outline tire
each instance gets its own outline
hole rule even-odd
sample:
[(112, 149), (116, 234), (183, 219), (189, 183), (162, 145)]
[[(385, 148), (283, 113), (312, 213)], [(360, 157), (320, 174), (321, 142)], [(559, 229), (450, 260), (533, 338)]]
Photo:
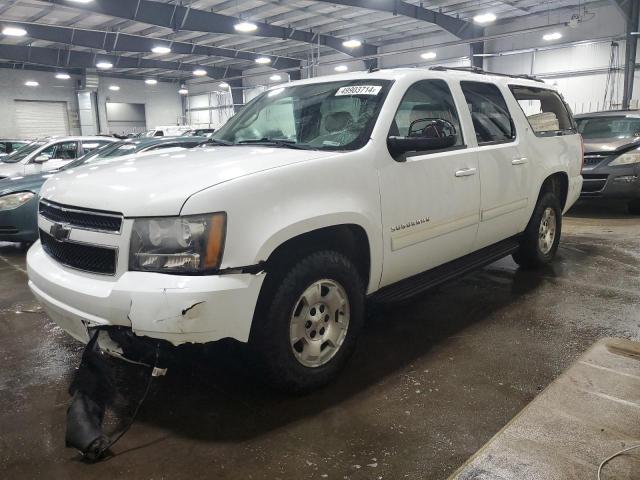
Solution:
[(636, 200), (631, 200), (628, 204), (628, 212), (633, 215), (640, 215), (640, 199), (634, 199)]
[(353, 352), (363, 323), (364, 313), (364, 288), (356, 267), (346, 256), (334, 251), (319, 251), (307, 255), (292, 264), (282, 272), (268, 275), (263, 287), (265, 294), (256, 310), (249, 345), (257, 372), (268, 385), (282, 391), (293, 393), (301, 393), (311, 391), (327, 384), (337, 375)]
[[(521, 239), (519, 249), (512, 255), (515, 262), (523, 268), (536, 268), (550, 263), (555, 257), (561, 236), (562, 212), (558, 198), (553, 192), (547, 191), (541, 195)], [(545, 221), (548, 228), (544, 226)], [(542, 239), (543, 231), (545, 235)], [(553, 232), (549, 233), (552, 228)]]

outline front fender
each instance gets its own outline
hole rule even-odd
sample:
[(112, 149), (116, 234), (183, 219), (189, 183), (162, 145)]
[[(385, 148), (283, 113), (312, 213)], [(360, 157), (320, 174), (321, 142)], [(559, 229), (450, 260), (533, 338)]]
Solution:
[(382, 232), (380, 224), (380, 202), (378, 177), (369, 157), (360, 152), (339, 153), (334, 157), (318, 159), (268, 170), (220, 184), (197, 193), (188, 199), (180, 213), (184, 215), (220, 211), (227, 212), (227, 235), (221, 268), (235, 268), (265, 261), (276, 248), (291, 238), (320, 228), (344, 224), (354, 224), (363, 228), (369, 240), (371, 266), (369, 290), (377, 288), (382, 268)]

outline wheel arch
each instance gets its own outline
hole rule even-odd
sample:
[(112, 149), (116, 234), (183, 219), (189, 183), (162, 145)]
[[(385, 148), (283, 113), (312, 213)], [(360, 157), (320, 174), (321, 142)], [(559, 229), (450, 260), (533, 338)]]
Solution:
[(333, 250), (343, 254), (354, 263), (366, 289), (371, 279), (371, 243), (366, 230), (362, 225), (355, 223), (341, 223), (313, 229), (286, 238), (271, 250), (265, 261), (267, 273), (280, 271), (285, 269), (298, 259), (305, 255), (317, 250)]
[(556, 194), (560, 202), (562, 211), (564, 212), (568, 196), (569, 180), (567, 173), (563, 171), (557, 171), (547, 176), (541, 186), (538, 198), (538, 201), (544, 193), (551, 192)]

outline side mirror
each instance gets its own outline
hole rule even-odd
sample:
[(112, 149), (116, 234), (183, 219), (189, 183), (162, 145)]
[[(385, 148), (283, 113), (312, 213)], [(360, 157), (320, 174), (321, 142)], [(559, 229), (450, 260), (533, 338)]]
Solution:
[(33, 160), (33, 163), (40, 164), (42, 164), (50, 160), (50, 157), (46, 155), (43, 154), (38, 156)]
[(451, 147), (455, 145), (458, 138), (455, 127), (451, 122), (443, 119), (419, 119), (411, 123), (408, 136), (391, 136), (387, 138), (387, 143), (390, 153), (394, 156), (413, 151), (420, 151), (437, 150)]

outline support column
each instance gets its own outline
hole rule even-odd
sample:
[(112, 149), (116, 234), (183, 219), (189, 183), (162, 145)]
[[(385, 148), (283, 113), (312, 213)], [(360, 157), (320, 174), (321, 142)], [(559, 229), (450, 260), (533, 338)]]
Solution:
[(235, 113), (238, 113), (244, 105), (244, 95), (243, 84), (241, 79), (235, 79), (228, 82), (229, 83), (232, 96), (233, 104)]
[(474, 56), (474, 54), (484, 54), (484, 42), (479, 42), (470, 44), (470, 52), (471, 66), (483, 69), (484, 61), (483, 57)]
[(640, 9), (640, 0), (629, 0), (626, 30), (625, 60), (624, 71), (624, 82), (622, 108), (629, 109), (631, 99), (633, 94), (637, 45), (638, 38), (637, 35), (632, 35), (632, 32), (638, 32)]

